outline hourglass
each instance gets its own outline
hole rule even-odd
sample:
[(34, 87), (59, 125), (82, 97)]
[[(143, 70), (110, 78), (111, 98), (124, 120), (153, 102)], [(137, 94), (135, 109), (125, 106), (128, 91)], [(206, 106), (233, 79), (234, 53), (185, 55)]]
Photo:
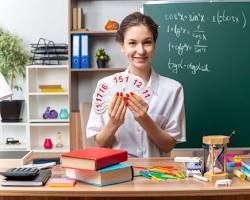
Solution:
[(62, 140), (62, 134), (59, 130), (57, 133), (57, 138), (56, 136), (57, 140), (56, 147), (58, 148), (62, 148), (63, 147)]
[(204, 163), (208, 171), (203, 175), (206, 177), (211, 181), (213, 182), (220, 179), (224, 179), (228, 177), (228, 174), (226, 170), (226, 161), (227, 147), (227, 143), (229, 143), (229, 138), (228, 136), (218, 135), (215, 135), (211, 136), (204, 136), (203, 139), (203, 143), (207, 145), (208, 154), (206, 158), (206, 156), (204, 156), (205, 163)]

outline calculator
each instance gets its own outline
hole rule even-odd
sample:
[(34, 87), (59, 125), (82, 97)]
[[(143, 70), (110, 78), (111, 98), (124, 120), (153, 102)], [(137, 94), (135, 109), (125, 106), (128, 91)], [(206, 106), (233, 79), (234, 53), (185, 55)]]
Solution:
[(16, 168), (11, 168), (4, 172), (0, 172), (0, 175), (4, 176), (9, 180), (29, 180), (34, 178), (38, 175), (39, 171), (39, 169), (37, 168), (23, 168), (20, 167)]

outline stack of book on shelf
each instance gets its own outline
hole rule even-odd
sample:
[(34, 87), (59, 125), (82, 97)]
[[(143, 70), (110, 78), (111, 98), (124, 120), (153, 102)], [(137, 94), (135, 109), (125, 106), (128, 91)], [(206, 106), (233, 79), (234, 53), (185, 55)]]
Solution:
[(66, 153), (61, 156), (61, 163), (63, 168), (65, 168), (65, 174), (67, 178), (72, 178), (82, 182), (98, 186), (103, 186), (115, 184), (129, 181), (133, 179), (133, 170), (131, 165), (122, 162), (126, 161), (128, 157), (127, 151), (123, 150), (118, 150), (106, 148), (96, 147), (94, 148), (90, 148), (72, 152)]
[(72, 13), (72, 29), (75, 30), (79, 30), (83, 29), (84, 30), (88, 30), (83, 28), (84, 24), (83, 15), (83, 9), (81, 8), (73, 8)]
[(39, 88), (42, 90), (40, 91), (46, 93), (53, 92), (64, 92), (64, 88), (59, 84), (60, 85), (39, 85)]

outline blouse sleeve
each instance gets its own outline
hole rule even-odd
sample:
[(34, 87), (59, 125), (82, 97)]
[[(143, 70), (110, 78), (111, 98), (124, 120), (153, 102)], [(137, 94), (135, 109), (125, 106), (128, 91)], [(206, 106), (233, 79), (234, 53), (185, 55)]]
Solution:
[(176, 91), (173, 96), (172, 100), (172, 104), (170, 108), (169, 115), (167, 118), (167, 121), (163, 128), (164, 130), (178, 142), (185, 142), (186, 140), (186, 126), (185, 117), (184, 98), (184, 93), (183, 88), (181, 85)]

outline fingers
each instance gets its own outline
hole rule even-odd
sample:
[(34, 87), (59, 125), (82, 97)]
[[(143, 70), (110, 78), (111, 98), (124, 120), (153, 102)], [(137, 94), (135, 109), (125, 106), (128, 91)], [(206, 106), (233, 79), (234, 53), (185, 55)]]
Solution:
[(143, 120), (147, 115), (148, 108), (148, 104), (139, 96), (132, 92), (129, 94), (131, 94), (128, 101), (128, 106), (129, 110), (133, 113), (135, 120), (139, 122)]
[(117, 98), (117, 102), (116, 100), (115, 104), (113, 108), (113, 112), (116, 113), (117, 113), (118, 110), (123, 99), (123, 94), (124, 93), (120, 92), (118, 97)]
[(112, 100), (111, 101), (109, 108), (109, 114), (111, 114), (112, 110), (113, 110), (117, 100), (119, 96), (119, 92), (117, 92), (114, 96)]
[(129, 102), (128, 100), (128, 102), (130, 106), (137, 107), (138, 109), (142, 109), (143, 107), (147, 107), (148, 105), (141, 97), (137, 95), (132, 92), (130, 92)]
[(124, 106), (121, 113), (120, 118), (120, 120), (124, 120), (127, 108), (128, 103), (127, 102), (125, 103), (124, 101)]
[(124, 99), (122, 91), (121, 93), (117, 93), (115, 96), (112, 100), (109, 110), (109, 114), (111, 118), (115, 119), (119, 119), (121, 115), (123, 112), (124, 106), (126, 109), (126, 104), (123, 99)]
[(120, 105), (116, 114), (117, 118), (121, 120), (124, 119), (126, 110), (126, 106), (125, 103), (126, 105), (125, 101), (122, 101)]

